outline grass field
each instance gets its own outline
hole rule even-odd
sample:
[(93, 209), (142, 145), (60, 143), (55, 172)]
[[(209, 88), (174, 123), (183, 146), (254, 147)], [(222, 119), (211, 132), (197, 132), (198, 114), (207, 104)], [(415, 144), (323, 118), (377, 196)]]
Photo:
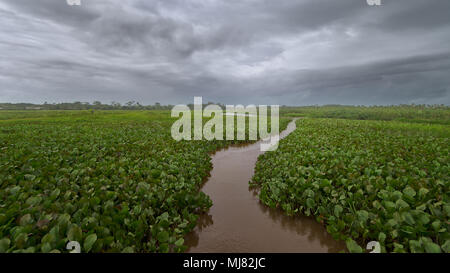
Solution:
[(332, 105), (328, 106), (286, 107), (281, 108), (281, 115), (286, 116), (296, 117), (298, 116), (316, 118), (334, 118), (358, 120), (373, 120), (396, 121), (401, 121), (411, 123), (439, 124), (450, 125), (450, 107), (437, 105), (433, 106), (415, 105), (393, 106), (335, 106)]

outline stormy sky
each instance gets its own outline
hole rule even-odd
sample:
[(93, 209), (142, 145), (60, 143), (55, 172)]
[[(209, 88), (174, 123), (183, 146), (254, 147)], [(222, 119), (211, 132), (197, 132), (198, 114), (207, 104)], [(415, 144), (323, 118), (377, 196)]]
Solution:
[(91, 102), (99, 100), (105, 103), (135, 101), (145, 104), (162, 103), (193, 103), (193, 96), (203, 96), (203, 100), (234, 104), (274, 104), (299, 105), (322, 104), (361, 104), (370, 105), (411, 103), (422, 104), (450, 104), (450, 0), (382, 0), (382, 6), (368, 6), (365, 0), (94, 0), (81, 0), (81, 6), (68, 6), (65, 0), (0, 0), (0, 102)]

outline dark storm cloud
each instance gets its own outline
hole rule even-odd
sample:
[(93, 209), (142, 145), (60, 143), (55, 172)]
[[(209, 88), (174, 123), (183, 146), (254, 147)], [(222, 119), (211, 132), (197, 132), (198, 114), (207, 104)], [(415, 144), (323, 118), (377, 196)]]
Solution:
[(101, 17), (101, 14), (87, 8), (83, 6), (77, 7), (77, 9), (68, 9), (67, 6), (68, 6), (65, 0), (61, 1), (57, 0), (36, 0), (32, 1), (28, 0), (2, 0), (10, 5), (15, 9), (21, 12), (26, 12), (32, 16), (50, 19), (57, 22), (75, 25), (84, 24), (88, 24), (97, 18)]
[[(445, 75), (450, 75), (450, 54), (431, 55), (417, 56), (395, 60), (378, 62), (368, 65), (360, 65), (320, 70), (302, 71), (294, 72), (291, 76), (294, 82), (289, 82), (285, 93), (294, 92), (288, 88), (292, 86), (305, 90), (315, 90), (315, 95), (321, 98), (325, 103), (378, 104), (383, 104), (386, 96), (394, 101), (408, 103), (423, 103), (429, 101), (439, 103), (442, 98), (448, 95), (448, 86), (450, 86), (450, 79)], [(432, 92), (422, 92), (428, 89)]]
[(384, 0), (381, 7), (369, 7), (365, 0), (334, 1), (330, 0), (277, 1), (267, 0), (155, 0), (151, 1), (139, 0), (116, 1), (98, 0), (81, 0), (82, 6), (69, 6), (62, 0), (4, 0), (0, 5), (0, 101), (27, 101), (31, 102), (86, 101), (100, 100), (104, 102), (136, 100), (142, 103), (191, 103), (194, 96), (204, 96), (204, 100), (248, 104), (325, 104), (330, 103), (353, 104), (450, 103), (450, 17), (450, 0)]
[(392, 10), (382, 15), (375, 26), (382, 28), (387, 31), (409, 30), (413, 31), (422, 30), (431, 30), (437, 28), (448, 26), (450, 23), (449, 17), (450, 5), (450, 1), (442, 0), (423, 1), (421, 0), (411, 0), (409, 1), (390, 1), (387, 3), (388, 7), (392, 7)]

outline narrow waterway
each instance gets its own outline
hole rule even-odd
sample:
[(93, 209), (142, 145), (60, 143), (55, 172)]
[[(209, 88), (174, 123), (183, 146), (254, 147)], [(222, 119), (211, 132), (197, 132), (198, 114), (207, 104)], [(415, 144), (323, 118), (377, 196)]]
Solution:
[[(261, 153), (259, 142), (245, 146), (231, 147), (218, 151), (212, 157), (213, 169), (210, 177), (201, 190), (211, 197), (213, 204), (208, 213), (201, 216), (195, 230), (186, 236), (186, 242), (189, 247), (187, 252), (316, 252), (338, 252), (345, 249), (343, 242), (337, 242), (326, 232), (325, 228), (311, 217), (299, 216), (292, 217), (285, 215), (280, 209), (272, 209), (259, 202), (257, 191), (249, 189), (249, 183), (254, 173), (254, 168), (258, 157)], [(281, 139), (296, 129), (295, 121), (291, 121), (286, 130), (279, 135)]]

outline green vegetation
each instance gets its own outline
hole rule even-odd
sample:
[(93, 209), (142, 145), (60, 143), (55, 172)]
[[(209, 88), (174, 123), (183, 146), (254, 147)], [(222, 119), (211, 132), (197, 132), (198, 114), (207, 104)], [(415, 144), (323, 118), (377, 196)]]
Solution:
[[(40, 104), (24, 103), (0, 103), (0, 110), (24, 110), (36, 113), (36, 112), (31, 110), (38, 110), (42, 111), (49, 110), (55, 111), (68, 110), (171, 110), (173, 107), (173, 105), (162, 105), (157, 102), (153, 105), (143, 105), (138, 102), (134, 101), (130, 101), (122, 105), (123, 104), (114, 101), (109, 104), (105, 104), (99, 101), (94, 101), (93, 103), (87, 102), (81, 102), (77, 102), (49, 103)], [(204, 105), (214, 104), (212, 102), (208, 102), (208, 103)], [(191, 110), (194, 105), (190, 104)], [(225, 105), (218, 104), (223, 108)]]
[[(170, 135), (170, 128), (175, 119), (171, 119), (169, 111), (0, 111), (0, 252), (66, 252), (66, 242), (73, 240), (80, 242), (83, 252), (179, 252), (185, 250), (183, 237), (196, 225), (198, 214), (212, 206), (209, 197), (200, 191), (200, 187), (212, 168), (209, 153), (236, 142), (230, 141), (185, 141), (175, 142)], [(283, 119), (280, 126), (286, 127), (288, 120)]]
[(280, 113), (284, 115), (293, 117), (298, 116), (316, 118), (338, 118), (345, 119), (368, 120), (405, 121), (411, 123), (433, 123), (450, 125), (450, 107), (442, 105), (413, 105), (391, 106), (347, 106), (332, 105), (328, 106), (286, 107), (281, 108)]
[[(238, 141), (174, 141), (169, 132), (175, 119), (170, 118), (170, 111), (91, 110), (0, 111), (0, 252), (67, 252), (66, 245), (69, 240), (80, 241), (83, 252), (180, 252), (185, 250), (184, 237), (196, 224), (198, 215), (211, 206), (211, 200), (199, 190), (212, 168), (209, 153)], [(369, 241), (379, 241), (386, 252), (450, 252), (449, 153), (450, 120), (447, 106), (356, 107), (346, 106), (326, 106), (322, 107), (284, 107), (280, 112), (287, 117), (308, 117), (297, 121), (297, 129), (280, 143), (278, 150), (263, 154), (257, 162), (254, 184), (260, 187), (260, 199), (270, 207), (279, 207), (289, 214), (302, 214), (315, 216), (336, 239), (345, 240), (350, 251), (361, 252)], [(281, 118), (279, 128), (284, 129), (290, 119)]]
[(99, 110), (168, 110), (172, 109), (173, 105), (161, 105), (160, 103), (156, 103), (153, 105), (141, 105), (139, 102), (131, 101), (128, 102), (123, 105), (117, 102), (111, 102), (111, 104), (105, 104), (99, 101), (94, 101), (92, 104), (88, 102), (56, 103), (33, 104), (31, 103), (0, 103), (0, 110), (63, 110), (92, 110), (90, 109)]
[[(369, 241), (379, 241), (384, 252), (450, 252), (450, 228), (449, 177), (450, 169), (449, 146), (450, 127), (446, 125), (423, 123), (408, 123), (393, 121), (369, 121), (338, 119), (316, 119), (306, 118), (297, 120), (297, 129), (280, 143), (278, 150), (261, 155), (258, 160), (253, 183), (260, 187), (260, 200), (270, 207), (279, 207), (289, 214), (314, 215), (318, 221), (326, 225), (327, 231), (336, 239), (346, 240), (350, 252), (362, 252)], [(382, 109), (374, 108), (367, 112), (355, 107), (356, 111), (344, 112), (345, 118), (351, 118), (358, 112), (365, 112), (369, 118), (388, 117), (399, 117), (410, 111), (402, 108)], [(448, 118), (448, 109), (438, 109), (426, 114), (427, 119), (433, 119), (437, 123), (447, 123), (449, 119), (439, 122), (438, 118), (442, 115)], [(296, 112), (309, 116), (324, 115), (333, 112), (332, 108)], [(412, 117), (418, 119), (418, 115)]]

